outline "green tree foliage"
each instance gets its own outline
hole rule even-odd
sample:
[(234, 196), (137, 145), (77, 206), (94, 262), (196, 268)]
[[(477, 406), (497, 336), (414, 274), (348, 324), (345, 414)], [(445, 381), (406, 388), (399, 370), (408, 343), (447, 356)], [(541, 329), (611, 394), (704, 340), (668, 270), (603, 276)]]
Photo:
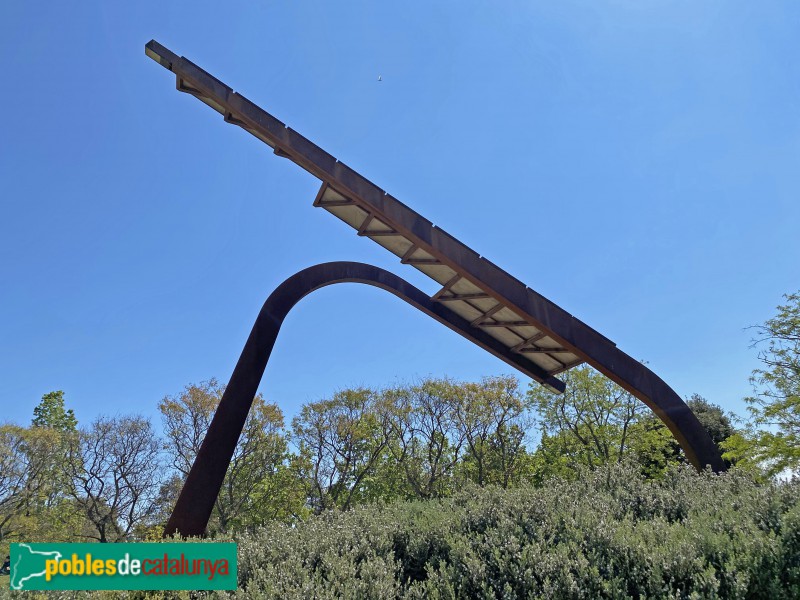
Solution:
[(44, 438), (44, 440), (38, 440), (40, 445), (51, 444), (55, 447), (49, 452), (37, 452), (38, 460), (42, 462), (43, 477), (48, 483), (47, 487), (42, 488), (43, 495), (39, 497), (50, 507), (55, 500), (64, 496), (71, 485), (65, 466), (65, 459), (69, 448), (76, 438), (78, 422), (72, 409), (65, 408), (64, 391), (55, 391), (43, 395), (41, 401), (34, 409), (31, 429), (27, 434), (29, 438)]
[(188, 384), (178, 396), (165, 396), (158, 405), (162, 420), (163, 430), (167, 438), (164, 445), (171, 465), (184, 479), (189, 472), (224, 391), (224, 387), (213, 378), (198, 384)]
[[(231, 528), (251, 526), (270, 518), (285, 520), (296, 519), (304, 514), (305, 495), (304, 482), (298, 476), (305, 469), (301, 459), (290, 455), (285, 432), (283, 415), (277, 405), (268, 403), (259, 395), (255, 399), (236, 447), (212, 516), (211, 530), (227, 531)], [(164, 446), (170, 464), (182, 480), (188, 474), (225, 389), (215, 379), (195, 385), (189, 385), (176, 397), (165, 397), (159, 404), (166, 439)], [(168, 515), (176, 498), (177, 481), (173, 480), (168, 487), (162, 490), (159, 514)]]
[(422, 499), (447, 495), (451, 488), (453, 471), (461, 456), (464, 436), (453, 417), (453, 401), (457, 393), (457, 385), (448, 380), (440, 379), (426, 379), (414, 385), (397, 387), (383, 392), (379, 409), (388, 417), (382, 420), (387, 424), (386, 437), (393, 462), (385, 463), (384, 468), (400, 470), (404, 476), (405, 489), (410, 491), (410, 495)]
[(75, 432), (77, 427), (77, 420), (72, 409), (65, 409), (64, 392), (59, 390), (45, 394), (42, 398), (41, 402), (33, 409), (34, 417), (31, 424), (35, 427), (44, 427), (53, 429), (63, 432)]
[(524, 442), (527, 430), (534, 424), (530, 414), (530, 399), (522, 394), (519, 388), (519, 382), (515, 377), (485, 377), (481, 382), (464, 384), (455, 387), (452, 417), (461, 437), (465, 442), (466, 451), (462, 464), (462, 471), (474, 482), (481, 486), (488, 484), (497, 484), (505, 487), (518, 482), (525, 473), (528, 463)]
[(527, 395), (538, 411), (541, 443), (533, 464), (539, 481), (553, 475), (568, 476), (579, 467), (594, 468), (628, 459), (638, 461), (645, 471), (657, 473), (665, 468), (671, 436), (664, 426), (650, 418), (652, 413), (647, 407), (628, 392), (588, 366), (581, 366), (562, 374), (567, 390), (562, 394), (555, 393), (542, 386), (531, 384)]
[(382, 409), (379, 394), (370, 389), (358, 388), (338, 392), (331, 398), (304, 405), (300, 413), (293, 421), (294, 437), (299, 444), (301, 455), (309, 462), (310, 504), (316, 512), (335, 507), (346, 509), (358, 502), (370, 497), (371, 491), (368, 484), (378, 464), (386, 458), (389, 428), (386, 411)]
[(380, 391), (358, 389), (339, 392), (333, 398), (305, 405), (294, 423), (294, 433), (303, 457), (309, 461), (312, 505), (317, 513), (332, 507), (349, 508), (356, 504), (375, 499), (412, 498), (426, 499), (448, 495), (466, 479), (482, 485), (495, 484), (508, 486), (521, 480), (530, 462), (523, 443), (530, 419), (529, 403), (520, 392), (518, 380), (510, 377), (496, 377), (473, 383), (460, 383), (445, 379), (429, 379)]
[(69, 541), (75, 539), (75, 532), (82, 527), (82, 515), (69, 494), (71, 483), (66, 466), (67, 449), (76, 436), (76, 421), (73, 411), (65, 408), (63, 391), (46, 393), (35, 409), (32, 425), (28, 428), (7, 424), (0, 428), (0, 537), (3, 542), (18, 540), (36, 541), (41, 540)]
[(10, 424), (0, 426), (0, 541), (5, 542), (15, 538), (22, 526), (23, 517), (27, 514), (34, 499), (38, 496), (40, 488), (46, 484), (43, 474), (44, 461), (37, 461), (26, 429)]
[(718, 447), (722, 447), (723, 443), (736, 432), (730, 415), (723, 410), (720, 406), (710, 402), (698, 394), (693, 394), (686, 403), (709, 434), (712, 440)]
[(726, 444), (728, 451), (727, 457), (740, 460), (742, 464), (762, 467), (770, 474), (800, 469), (800, 292), (785, 296), (786, 303), (777, 307), (778, 314), (756, 328), (758, 337), (753, 344), (760, 349), (759, 358), (763, 366), (752, 373), (751, 381), (757, 393), (747, 399), (751, 416), (750, 430), (735, 436)]
[[(643, 427), (654, 436), (660, 438), (656, 443), (637, 447), (637, 454), (636, 461), (643, 466), (643, 472), (651, 476), (658, 476), (668, 465), (678, 463), (688, 463), (678, 443), (656, 415), (652, 413), (640, 420), (636, 427)], [(686, 402), (687, 406), (691, 409), (718, 448), (721, 454), (724, 455), (730, 439), (736, 434), (731, 415), (727, 413), (719, 406), (710, 402), (698, 394), (693, 394)], [(731, 466), (731, 460), (726, 460), (727, 465)], [(645, 438), (649, 442), (653, 441), (649, 438)]]
[[(310, 515), (333, 509), (349, 509), (376, 501), (448, 498), (466, 486), (509, 488), (546, 483), (556, 477), (571, 479), (588, 470), (631, 461), (645, 477), (662, 477), (682, 457), (669, 432), (642, 403), (598, 373), (584, 366), (566, 373), (567, 392), (560, 396), (535, 385), (525, 394), (514, 377), (489, 377), (473, 383), (431, 378), (378, 391), (362, 388), (341, 390), (330, 398), (306, 404), (292, 421), (292, 436), (286, 430), (280, 408), (256, 396), (208, 524), (210, 533), (243, 532), (271, 522), (298, 523)], [(8, 426), (0, 429), (0, 450), (4, 449), (4, 476), (0, 476), (0, 540), (24, 534), (32, 540), (42, 531), (46, 539), (95, 539), (99, 541), (158, 538), (199, 449), (225, 389), (214, 379), (187, 387), (179, 394), (160, 401), (164, 438), (158, 441), (148, 420), (141, 417), (102, 418), (79, 431), (60, 391), (43, 396), (30, 429)], [(730, 420), (722, 410), (697, 396), (688, 401), (717, 443), (734, 438)], [(527, 448), (528, 434), (538, 425), (541, 440), (535, 453)]]
[(215, 505), (221, 531), (261, 524), (269, 520), (292, 521), (305, 516), (306, 487), (300, 477), (306, 468), (301, 459), (290, 454), (284, 429), (284, 419), (281, 411), (275, 404), (267, 403), (260, 396), (255, 399), (226, 476), (222, 491)]

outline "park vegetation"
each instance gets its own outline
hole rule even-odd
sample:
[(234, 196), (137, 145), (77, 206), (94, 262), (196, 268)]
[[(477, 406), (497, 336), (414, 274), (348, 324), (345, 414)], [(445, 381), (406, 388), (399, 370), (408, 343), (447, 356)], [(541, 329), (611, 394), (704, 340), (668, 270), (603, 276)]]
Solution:
[[(699, 474), (689, 467), (672, 435), (642, 403), (588, 366), (563, 373), (568, 390), (559, 396), (536, 384), (523, 389), (515, 377), (490, 377), (468, 382), (430, 378), (382, 389), (350, 388), (305, 405), (289, 423), (278, 406), (257, 395), (214, 508), (209, 535), (239, 541), (242, 588), (262, 597), (356, 597), (795, 597), (800, 596), (800, 444), (800, 294), (792, 294), (765, 325), (756, 328), (761, 367), (753, 373), (749, 419), (739, 419), (696, 394), (687, 400), (731, 467), (727, 475)], [(0, 425), (0, 553), (13, 541), (125, 541), (158, 539), (225, 388), (214, 379), (191, 385), (159, 402), (160, 431), (143, 415), (102, 416), (81, 426), (60, 391), (44, 394), (29, 425)]]

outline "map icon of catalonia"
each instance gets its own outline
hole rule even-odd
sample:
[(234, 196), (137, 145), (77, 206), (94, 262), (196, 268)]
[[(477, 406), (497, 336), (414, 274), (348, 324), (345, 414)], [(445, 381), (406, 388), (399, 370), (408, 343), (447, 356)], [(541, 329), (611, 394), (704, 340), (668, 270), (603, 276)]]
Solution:
[(20, 543), (11, 545), (11, 556), (10, 561), (11, 565), (10, 582), (10, 588), (16, 590), (22, 590), (26, 589), (26, 582), (39, 577), (44, 578), (46, 569), (45, 564), (47, 560), (59, 560), (62, 556), (60, 552), (52, 551), (39, 551), (32, 548), (30, 544)]

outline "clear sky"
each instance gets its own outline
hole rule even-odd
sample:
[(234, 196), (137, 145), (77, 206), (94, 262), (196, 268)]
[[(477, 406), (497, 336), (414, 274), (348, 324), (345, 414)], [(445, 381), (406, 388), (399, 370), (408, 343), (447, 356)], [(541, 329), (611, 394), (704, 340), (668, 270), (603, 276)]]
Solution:
[[(436, 285), (312, 204), (318, 181), (194, 99), (175, 91), (174, 77), (144, 55), (143, 45), (152, 38), (194, 61), (359, 172), (649, 365), (681, 395), (698, 394), (741, 413), (750, 373), (758, 364), (746, 327), (769, 319), (783, 294), (800, 289), (800, 36), (800, 2), (596, 2), (282, 2), (29, 2), (0, 2), (0, 215), (0, 419), (26, 423), (43, 393), (62, 388), (80, 420), (132, 411), (155, 415), (159, 399), (212, 376), (226, 382), (262, 302), (278, 283), (301, 268), (329, 260), (358, 260), (386, 267), (432, 293)], [(284, 326), (261, 388), (291, 416), (301, 404), (353, 384), (379, 385), (431, 374), (466, 379), (511, 372), (508, 366), (388, 294), (365, 286), (343, 285), (317, 292), (299, 304)]]

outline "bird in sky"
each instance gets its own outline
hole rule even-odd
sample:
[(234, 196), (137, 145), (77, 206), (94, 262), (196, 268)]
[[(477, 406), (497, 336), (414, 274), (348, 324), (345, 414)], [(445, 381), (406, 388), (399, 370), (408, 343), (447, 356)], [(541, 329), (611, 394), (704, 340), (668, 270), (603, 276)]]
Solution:
[(379, 82), (382, 81), (382, 76), (380, 75), (379, 74), (378, 79)]

